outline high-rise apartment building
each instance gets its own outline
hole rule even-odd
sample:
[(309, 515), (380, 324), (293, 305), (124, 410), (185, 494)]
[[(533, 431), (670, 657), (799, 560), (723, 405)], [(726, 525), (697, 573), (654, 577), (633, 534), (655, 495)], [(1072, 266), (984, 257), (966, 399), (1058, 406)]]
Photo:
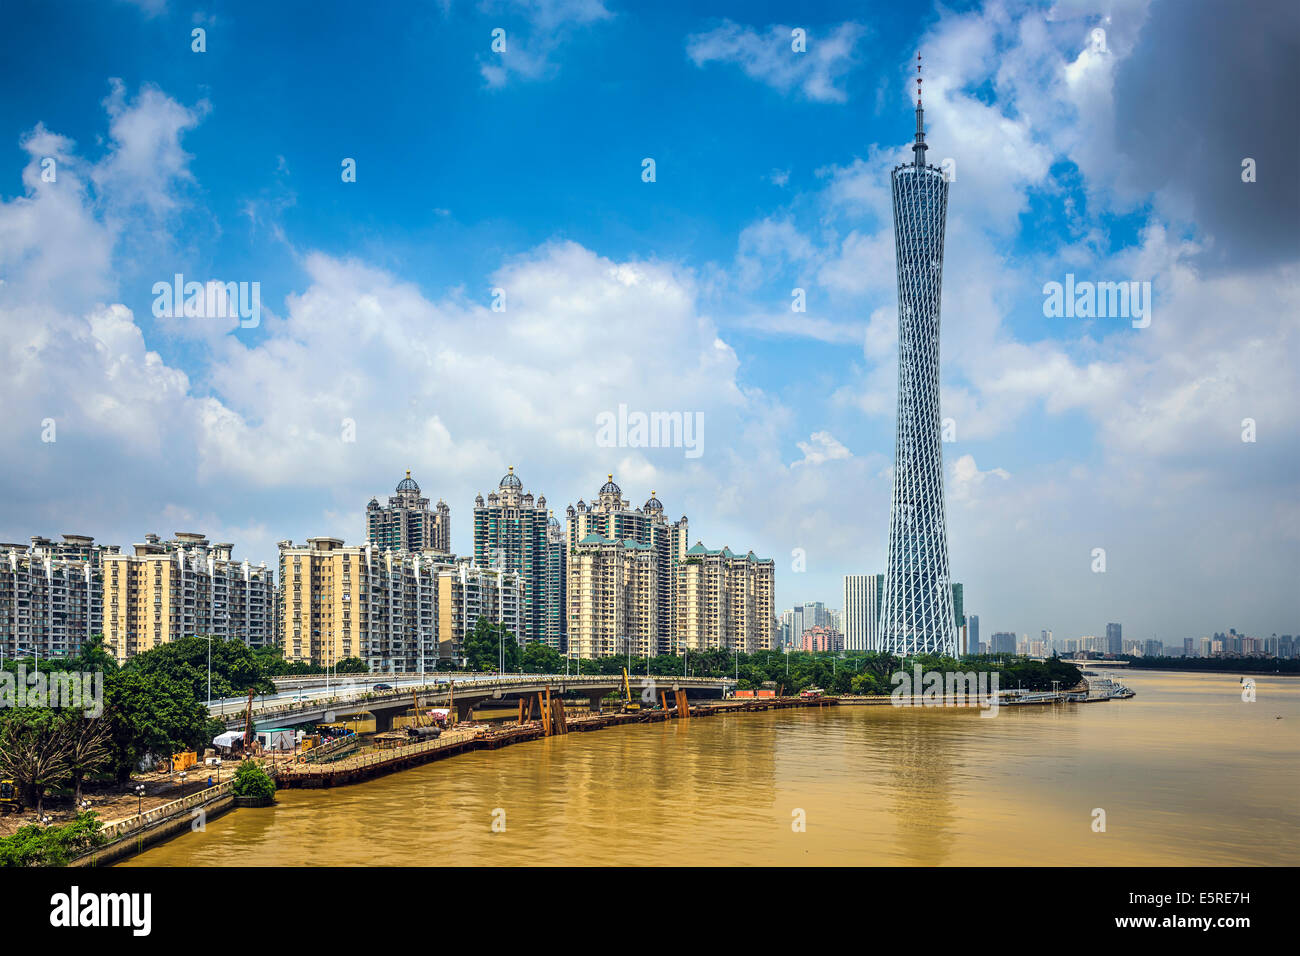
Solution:
[(96, 545), (89, 536), (65, 534), (58, 543), (42, 537), (32, 537), (29, 544), (0, 544), (0, 650), (6, 660), (31, 654), (44, 660), (77, 654), (87, 639), (102, 632), (103, 604), (102, 559), (119, 551), (117, 546)]
[(879, 649), (879, 625), (885, 578), (884, 574), (853, 574), (844, 576), (843, 593), (843, 626), (844, 646), (846, 651), (873, 651)]
[(132, 554), (106, 554), (103, 558), (103, 631), (106, 647), (121, 663), (138, 654), (182, 638), (198, 636), (238, 640), (251, 647), (263, 647), (274, 642), (275, 573), (263, 563), (255, 565), (232, 558), (233, 544), (211, 543), (200, 533), (177, 532), (172, 540), (164, 541), (156, 534), (147, 534), (143, 543), (136, 544)]
[(510, 466), (506, 475), (501, 478), (497, 490), (490, 493), (485, 501), (482, 495), (476, 496), (473, 519), (474, 564), (479, 567), (519, 573), (523, 588), (523, 601), (519, 636), (524, 643), (539, 641), (561, 649), (552, 616), (560, 611), (549, 590), (554, 583), (552, 541), (545, 495), (535, 498), (523, 489), (522, 482)]
[(328, 667), (353, 656), (364, 660), (372, 672), (418, 674), (435, 669), (438, 659), (461, 659), (464, 636), (475, 628), (480, 617), (505, 625), (512, 634), (519, 635), (522, 594), (518, 573), (478, 567), (468, 560), (450, 562), (442, 552), (381, 551), (373, 545), (348, 546), (340, 539), (319, 536), (300, 546), (287, 541), (280, 542), (280, 639), (286, 659)]
[(547, 581), (545, 591), (545, 630), (544, 641), (549, 646), (563, 652), (567, 649), (568, 616), (566, 611), (568, 547), (563, 531), (558, 520), (550, 513), (547, 525)]
[(569, 553), (568, 647), (571, 655), (579, 659), (630, 653), (634, 656), (658, 655), (659, 651), (660, 596), (659, 565), (653, 546), (628, 539), (617, 540), (592, 532), (574, 544)]
[(379, 550), (434, 551), (451, 554), (449, 507), (441, 500), (431, 509), (428, 497), (424, 497), (408, 469), (406, 475), (396, 486), (396, 494), (389, 497), (387, 507), (381, 507), (377, 499), (372, 497), (366, 508), (366, 539)]
[(436, 632), (439, 656), (444, 659), (464, 660), (463, 646), (466, 636), (474, 631), (480, 618), (502, 625), (521, 644), (523, 593), (521, 578), (518, 572), (478, 567), (465, 558), (452, 565), (439, 565), (436, 576), (437, 600)]
[(675, 653), (722, 649), (751, 653), (773, 649), (775, 636), (774, 595), (774, 560), (757, 558), (753, 552), (738, 556), (728, 548), (710, 550), (698, 543), (688, 550), (684, 559), (674, 563), (674, 574), (672, 619), (673, 649)]
[(970, 615), (968, 618), (968, 654), (979, 654), (985, 652), (981, 649), (979, 631), (979, 619), (978, 615)]
[(940, 306), (944, 240), (949, 183), (942, 169), (926, 164), (923, 113), (918, 87), (914, 162), (895, 167), (891, 172), (899, 307), (899, 378), (895, 454), (886, 579), (881, 620), (882, 649), (897, 654), (937, 653), (958, 656), (946, 534), (940, 406)]
[(642, 507), (633, 509), (610, 474), (590, 506), (581, 500), (566, 509), (567, 523), (565, 539), (570, 554), (569, 565), (568, 601), (575, 600), (573, 552), (579, 542), (593, 534), (612, 540), (632, 542), (650, 547), (656, 567), (656, 585), (659, 590), (656, 600), (656, 621), (655, 654), (669, 653), (672, 646), (673, 564), (684, 558), (688, 545), (688, 521), (684, 515), (678, 522), (669, 522), (665, 517), (664, 508), (654, 491)]

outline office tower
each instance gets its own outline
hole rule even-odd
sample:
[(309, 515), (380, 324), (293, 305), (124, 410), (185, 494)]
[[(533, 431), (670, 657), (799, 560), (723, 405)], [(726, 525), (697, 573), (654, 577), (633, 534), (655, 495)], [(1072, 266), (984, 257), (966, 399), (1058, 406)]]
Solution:
[(1183, 643), (1183, 657), (1191, 657), (1195, 656), (1194, 643), (1194, 638), (1184, 638)]
[(957, 657), (968, 652), (966, 645), (967, 641), (966, 618), (964, 611), (964, 586), (960, 583), (953, 583), (951, 587), (955, 635), (954, 646)]
[(1110, 654), (1119, 654), (1123, 653), (1122, 626), (1118, 623), (1108, 623), (1106, 626), (1106, 652)]
[(211, 543), (202, 534), (177, 532), (172, 540), (164, 541), (156, 534), (147, 534), (143, 543), (135, 544), (133, 554), (117, 553), (103, 556), (104, 606), (103, 632), (106, 646), (121, 663), (142, 652), (182, 638), (200, 636), (238, 640), (254, 648), (274, 643), (274, 605), (276, 594), (273, 571), (263, 563), (256, 565), (234, 559), (232, 543)]
[(1009, 632), (997, 632), (992, 635), (991, 640), (991, 653), (996, 655), (1001, 654), (1015, 654), (1017, 651), (1017, 639), (1015, 633)]
[[(774, 560), (757, 558), (752, 551), (745, 555), (735, 554), (727, 547), (714, 551), (697, 542), (680, 562), (674, 562), (673, 648), (674, 653), (721, 649), (751, 653), (772, 649), (774, 629)], [(830, 619), (823, 609), (825, 621)]]
[(518, 572), (523, 585), (520, 638), (525, 644), (534, 641), (545, 642), (559, 651), (559, 637), (553, 626), (548, 626), (548, 615), (558, 610), (555, 601), (549, 596), (548, 589), (553, 582), (552, 541), (545, 495), (535, 499), (530, 492), (524, 492), (521, 481), (510, 466), (506, 475), (501, 478), (497, 490), (489, 494), (485, 503), (482, 495), (476, 496), (473, 519), (474, 562), (478, 567)]
[(618, 654), (641, 656), (657, 654), (660, 611), (659, 563), (653, 546), (630, 540), (616, 540), (591, 532), (569, 549), (569, 649), (573, 657), (593, 658)]
[(978, 654), (983, 653), (980, 646), (979, 627), (979, 619), (978, 615), (970, 615), (968, 618), (968, 653), (973, 654)]
[(667, 522), (662, 504), (654, 491), (642, 507), (633, 509), (610, 474), (590, 506), (581, 500), (566, 509), (567, 523), (564, 539), (569, 551), (569, 578), (567, 600), (570, 606), (568, 617), (571, 626), (574, 619), (572, 604), (575, 599), (573, 556), (578, 543), (592, 534), (608, 539), (650, 546), (656, 566), (656, 585), (659, 591), (655, 601), (655, 654), (670, 653), (672, 648), (673, 563), (684, 558), (688, 544), (688, 521), (684, 515), (678, 522)]
[(789, 647), (793, 645), (793, 623), (794, 609), (788, 609), (779, 614), (778, 625), (778, 639), (780, 647)]
[(843, 593), (843, 633), (845, 649), (849, 651), (873, 651), (879, 649), (879, 624), (885, 577), (883, 574), (853, 574), (844, 576)]
[(367, 540), (379, 550), (423, 551), (428, 550), (451, 554), (449, 507), (441, 500), (430, 510), (428, 498), (422, 497), (420, 489), (407, 469), (406, 476), (396, 486), (396, 494), (389, 497), (387, 507), (381, 507), (376, 498), (372, 498), (366, 507), (366, 524)]
[(103, 599), (102, 558), (119, 552), (117, 546), (95, 545), (92, 537), (65, 533), (60, 544), (43, 537), (32, 537), (29, 544), (0, 544), (0, 649), (5, 660), (32, 655), (44, 660), (77, 654), (86, 640), (103, 630)]
[(881, 620), (882, 648), (895, 654), (938, 653), (956, 657), (957, 651), (946, 535), (940, 405), (940, 301), (948, 186), (944, 172), (927, 164), (919, 80), (913, 162), (895, 167), (891, 173), (896, 249), (899, 308), (899, 378), (895, 456), (886, 579)]

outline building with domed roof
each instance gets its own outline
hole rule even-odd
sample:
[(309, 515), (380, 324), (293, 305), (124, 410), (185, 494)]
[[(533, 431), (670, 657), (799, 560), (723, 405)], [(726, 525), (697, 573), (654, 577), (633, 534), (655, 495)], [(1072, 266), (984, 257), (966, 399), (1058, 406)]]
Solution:
[[(654, 491), (642, 507), (633, 508), (610, 473), (590, 505), (581, 500), (567, 508), (567, 528), (565, 538), (570, 557), (568, 564), (569, 583), (566, 598), (570, 638), (578, 631), (584, 636), (574, 654), (597, 656), (589, 652), (631, 637), (625, 634), (613, 635), (604, 632), (623, 612), (610, 609), (605, 616), (605, 626), (594, 622), (592, 616), (599, 604), (582, 590), (591, 573), (585, 566), (580, 578), (576, 560), (580, 544), (594, 535), (608, 541), (628, 543), (647, 548), (651, 557), (637, 556), (637, 562), (652, 561), (655, 569), (651, 578), (655, 592), (654, 597), (635, 598), (651, 609), (653, 637), (647, 640), (650, 651), (654, 655), (672, 652), (672, 569), (674, 562), (683, 557), (688, 545), (688, 519), (684, 516), (677, 522), (667, 521), (662, 504)], [(616, 574), (612, 569), (615, 562), (622, 566), (623, 558), (613, 559), (611, 550), (585, 547), (583, 562), (590, 564), (599, 554), (607, 558), (607, 574)], [(629, 598), (628, 606), (636, 602)]]
[(423, 497), (419, 486), (407, 470), (403, 479), (397, 484), (394, 495), (389, 497), (387, 507), (381, 506), (376, 498), (372, 498), (366, 508), (366, 539), (380, 551), (436, 551), (451, 555), (449, 507), (441, 500), (431, 509), (428, 497)]
[(566, 595), (569, 643), (573, 656), (594, 657), (627, 652), (639, 656), (719, 649), (753, 652), (772, 648), (776, 624), (774, 609), (774, 561), (724, 549), (713, 551), (690, 543), (687, 517), (671, 523), (665, 516), (664, 506), (653, 490), (642, 507), (633, 508), (610, 473), (590, 505), (581, 500), (567, 509), (568, 585)]
[(555, 551), (562, 542), (554, 541), (549, 524), (550, 515), (544, 495), (535, 496), (524, 490), (522, 482), (511, 465), (494, 490), (485, 497), (476, 495), (473, 516), (474, 563), (477, 567), (517, 572), (523, 587), (518, 638), (523, 645), (537, 640), (560, 651), (563, 647), (563, 580), (557, 573), (563, 557)]

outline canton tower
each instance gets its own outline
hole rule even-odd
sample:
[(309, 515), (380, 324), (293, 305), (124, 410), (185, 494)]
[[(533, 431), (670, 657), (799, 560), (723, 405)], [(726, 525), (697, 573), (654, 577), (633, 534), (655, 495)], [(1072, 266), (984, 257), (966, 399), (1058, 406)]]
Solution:
[(899, 311), (898, 341), (899, 345), (896, 445), (886, 573), (879, 629), (881, 650), (901, 656), (930, 653), (958, 656), (946, 534), (940, 406), (940, 302), (945, 227), (949, 185), (941, 169), (926, 164), (921, 85), (918, 74), (914, 162), (895, 167), (891, 175), (897, 267)]

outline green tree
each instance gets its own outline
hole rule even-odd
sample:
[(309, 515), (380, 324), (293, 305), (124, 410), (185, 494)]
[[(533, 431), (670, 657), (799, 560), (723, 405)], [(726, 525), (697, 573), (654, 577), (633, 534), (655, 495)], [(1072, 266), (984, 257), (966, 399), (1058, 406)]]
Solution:
[(265, 798), (269, 799), (273, 797), (276, 789), (274, 782), (256, 760), (244, 760), (239, 766), (236, 772), (232, 786), (232, 791), (236, 796)]
[(211, 739), (214, 725), (203, 702), (196, 698), (190, 686), (156, 674), (124, 669), (105, 685), (105, 719), (108, 723), (112, 770), (119, 781), (127, 779), (146, 754), (164, 757), (176, 752), (195, 749), (200, 751)]
[(274, 685), (262, 671), (259, 660), (248, 646), (236, 639), (223, 640), (204, 637), (187, 637), (163, 645), (130, 658), (122, 669), (124, 673), (137, 673), (159, 677), (188, 688), (196, 700), (206, 701), (208, 694), (209, 642), (211, 646), (211, 686), (213, 699), (243, 695), (253, 688), (259, 693), (274, 693)]
[(534, 641), (527, 644), (523, 651), (521, 661), (521, 668), (525, 673), (550, 674), (557, 673), (563, 669), (563, 658), (559, 651), (539, 641)]
[(468, 661), (468, 668), (473, 671), (496, 671), (500, 667), (502, 651), (505, 658), (505, 671), (517, 670), (520, 662), (521, 650), (515, 637), (504, 625), (491, 622), (486, 618), (480, 617), (473, 631), (464, 639), (463, 652)]
[(23, 827), (10, 837), (0, 840), (0, 867), (65, 866), (88, 851), (106, 842), (101, 823), (93, 812), (79, 813), (72, 822), (62, 826), (49, 828), (35, 824)]
[(0, 774), (12, 778), (24, 793), (24, 802), (35, 807), (38, 814), (42, 811), (44, 797), (48, 789), (62, 785), (69, 777), (69, 739), (61, 724), (61, 714), (49, 708), (23, 708), (4, 711), (0, 716)]

